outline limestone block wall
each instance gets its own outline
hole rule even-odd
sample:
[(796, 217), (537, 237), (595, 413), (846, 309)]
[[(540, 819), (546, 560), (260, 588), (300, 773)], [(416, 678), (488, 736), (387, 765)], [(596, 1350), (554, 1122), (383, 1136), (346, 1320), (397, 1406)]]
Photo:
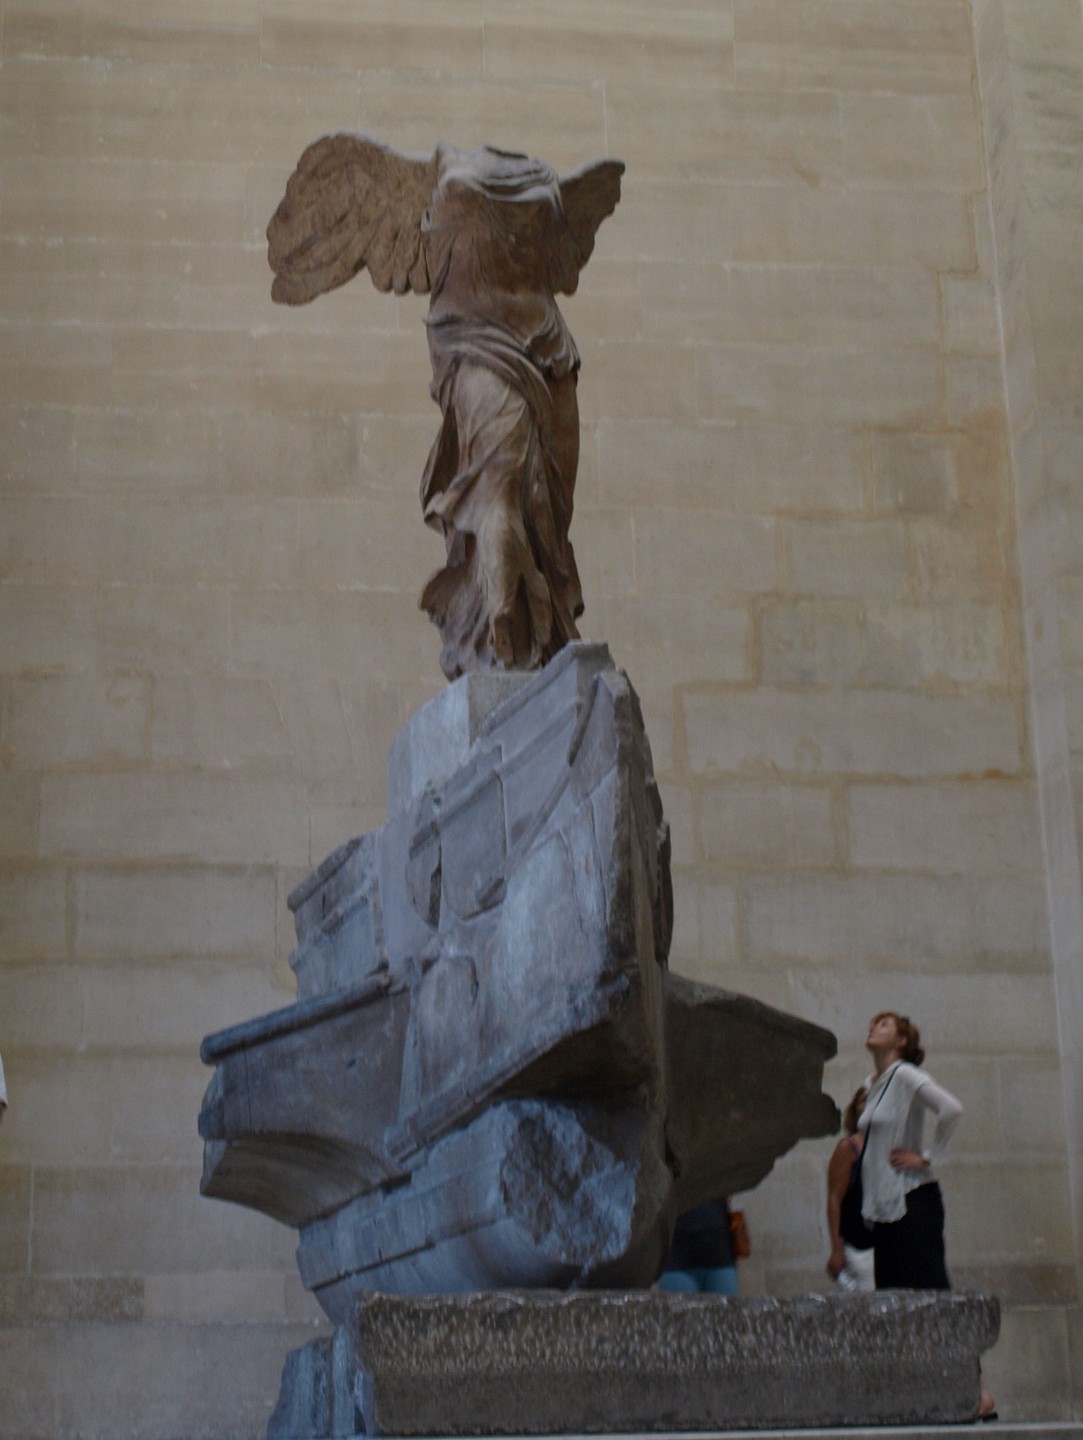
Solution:
[[(884, 1005), (909, 1011), (927, 1034), (930, 1067), (968, 1106), (944, 1181), (955, 1280), (994, 1287), (1008, 1303), (1004, 1340), (988, 1366), (1004, 1414), (1056, 1419), (1083, 1407), (1083, 1336), (1078, 1307), (1079, 1117), (1065, 1109), (1079, 1078), (1079, 744), (1078, 504), (1070, 487), (1079, 444), (1077, 186), (1083, 15), (1074, 0), (462, 0), (0, 0), (0, 1038), (12, 1104), (0, 1134), (0, 1438), (257, 1436), (273, 1401), (282, 1355), (318, 1321), (294, 1274), (289, 1231), (198, 1196), (201, 1034), (289, 1000), (287, 890), (336, 843), (382, 822), (386, 749), (406, 715), (439, 688), (438, 637), (415, 603), (441, 546), (421, 525), (415, 487), (435, 431), (420, 298), (379, 296), (364, 278), (296, 313), (272, 306), (261, 234), (299, 151), (326, 129), (360, 127), (412, 151), (441, 139), (524, 148), (565, 170), (608, 152), (627, 162), (624, 195), (566, 312), (582, 352), (583, 454), (572, 534), (586, 589), (585, 636), (607, 641), (641, 693), (676, 847), (675, 969), (772, 1001), (837, 1031), (841, 1052), (829, 1081), (841, 1101), (861, 1077), (865, 1021)], [(824, 1287), (823, 1145), (802, 1147), (744, 1201), (754, 1232), (746, 1291)]]
[[(1005, 341), (1007, 397), (1020, 532), (1020, 569), (1028, 645), (1035, 758), (1039, 780), (1061, 1049), (1077, 1266), (1083, 1263), (1083, 1055), (1078, 1031), (1083, 1015), (1083, 872), (1080, 853), (1083, 783), (1083, 587), (1083, 514), (1079, 483), (1083, 444), (1083, 370), (1079, 362), (1080, 320), (1083, 316), (1079, 230), (1083, 209), (1083, 10), (1076, 4), (1043, 3), (1033, 7), (990, 2), (975, 9), (982, 102), (990, 139), (990, 190)], [(1075, 1357), (1083, 1353), (1078, 1313), (1073, 1336)]]

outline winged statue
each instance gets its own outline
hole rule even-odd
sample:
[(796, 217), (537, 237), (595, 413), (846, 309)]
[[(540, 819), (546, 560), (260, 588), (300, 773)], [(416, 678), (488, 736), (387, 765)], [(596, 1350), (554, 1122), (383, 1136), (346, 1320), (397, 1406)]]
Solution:
[(424, 520), (444, 535), (447, 561), (425, 584), (419, 602), (442, 633), (441, 667), (449, 679), (482, 668), (540, 668), (572, 638), (584, 603), (569, 532), (579, 451), (577, 380), (580, 357), (554, 297), (575, 292), (599, 226), (618, 204), (623, 163), (602, 159), (561, 178), (540, 160), (487, 145), (467, 151), (442, 142), (431, 157), (409, 156), (360, 133), (326, 135), (304, 151), (268, 228), (273, 300), (297, 306), (340, 286), (366, 267), (378, 290), (431, 295), (426, 321), (433, 378), (430, 390), (444, 417), (420, 482)]

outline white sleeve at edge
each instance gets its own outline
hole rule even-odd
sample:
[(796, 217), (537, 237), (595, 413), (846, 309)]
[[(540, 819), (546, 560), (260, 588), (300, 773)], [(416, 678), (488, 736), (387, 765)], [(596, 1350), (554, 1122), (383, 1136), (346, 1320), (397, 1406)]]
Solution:
[(963, 1107), (957, 1098), (929, 1077), (925, 1075), (915, 1093), (915, 1098), (937, 1118), (931, 1142), (926, 1148), (925, 1154), (930, 1164), (935, 1164), (943, 1155), (950, 1139), (963, 1113)]

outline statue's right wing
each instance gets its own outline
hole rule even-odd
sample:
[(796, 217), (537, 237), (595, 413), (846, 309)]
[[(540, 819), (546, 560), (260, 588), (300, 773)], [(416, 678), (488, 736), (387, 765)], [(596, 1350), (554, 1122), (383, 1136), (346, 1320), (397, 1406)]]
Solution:
[(306, 148), (287, 184), (286, 192), (268, 226), (268, 260), (275, 273), (271, 297), (279, 303), (302, 304), (344, 283), (366, 266), (379, 291), (426, 293), (431, 285), (420, 225), (437, 180), (437, 158), (410, 157), (361, 134), (339, 133), (323, 137)]
[(567, 228), (562, 243), (555, 247), (550, 264), (553, 291), (573, 294), (577, 287), (579, 274), (593, 252), (596, 232), (603, 220), (613, 213), (620, 198), (621, 180), (625, 167), (622, 161), (610, 159), (592, 162), (560, 180), (560, 195)]

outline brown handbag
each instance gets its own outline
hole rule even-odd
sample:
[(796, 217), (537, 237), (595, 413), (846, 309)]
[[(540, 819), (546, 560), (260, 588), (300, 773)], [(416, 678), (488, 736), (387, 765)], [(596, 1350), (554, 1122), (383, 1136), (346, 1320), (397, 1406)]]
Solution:
[(737, 1209), (729, 1211), (730, 1232), (735, 1260), (747, 1260), (751, 1254), (751, 1245), (749, 1231), (743, 1210)]

